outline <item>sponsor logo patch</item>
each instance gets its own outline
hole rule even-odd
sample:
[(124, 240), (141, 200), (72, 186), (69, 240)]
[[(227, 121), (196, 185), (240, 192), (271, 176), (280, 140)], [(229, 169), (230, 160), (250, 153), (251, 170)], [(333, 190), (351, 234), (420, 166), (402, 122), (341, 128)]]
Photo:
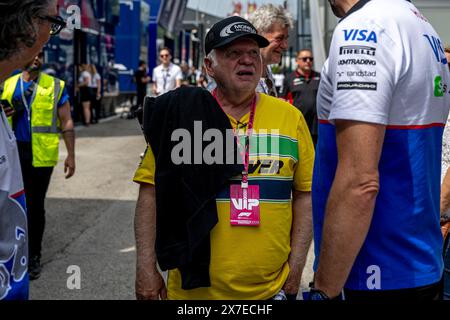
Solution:
[(344, 47), (340, 47), (340, 55), (362, 55), (375, 56), (376, 52), (376, 48), (365, 46), (342, 46)]
[(442, 77), (439, 75), (434, 78), (434, 96), (437, 97), (442, 97), (446, 94), (448, 89), (448, 85), (444, 83)]
[(368, 78), (372, 77), (376, 77), (377, 74), (376, 71), (370, 72), (372, 71), (364, 71), (361, 70), (357, 71), (346, 71), (348, 72), (342, 71), (343, 72), (338, 71), (337, 73), (338, 77), (342, 77), (345, 75), (348, 77), (364, 77)]
[(227, 37), (235, 33), (236, 32), (242, 32), (257, 33), (255, 29), (248, 25), (241, 22), (236, 22), (227, 26), (221, 30), (220, 35), (222, 37)]
[(375, 82), (338, 82), (337, 85), (337, 90), (363, 90), (376, 91), (377, 89), (377, 83)]
[(377, 64), (378, 63), (374, 60), (366, 59), (342, 59), (338, 61), (338, 65), (361, 65), (376, 66)]
[(376, 71), (372, 72), (359, 70), (360, 71), (348, 71), (347, 74), (348, 77), (376, 77)]
[(363, 29), (352, 29), (348, 30), (343, 30), (344, 34), (344, 37), (345, 41), (361, 41), (377, 43), (377, 37), (376, 32)]
[(437, 62), (442, 64), (446, 66), (448, 62), (446, 58), (444, 49), (441, 41), (439, 38), (429, 35), (424, 35), (424, 36), (428, 41), (432, 49)]

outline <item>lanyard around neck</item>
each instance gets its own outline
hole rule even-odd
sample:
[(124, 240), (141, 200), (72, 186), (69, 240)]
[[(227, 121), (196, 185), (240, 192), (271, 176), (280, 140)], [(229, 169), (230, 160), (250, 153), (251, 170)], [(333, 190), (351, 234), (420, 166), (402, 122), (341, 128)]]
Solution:
[(170, 70), (170, 65), (166, 68), (164, 68), (164, 65), (162, 70), (163, 78), (163, 90), (166, 90), (167, 82), (170, 76), (169, 74)]
[[(244, 150), (245, 151), (241, 152), (240, 147), (240, 139), (234, 128), (233, 131), (237, 144), (239, 151), (244, 163), (244, 170), (242, 173), (242, 184), (241, 182), (242, 188), (248, 188), (248, 172), (249, 164), (250, 142), (250, 138), (253, 132), (253, 126), (256, 110), (256, 93), (250, 103), (250, 110), (249, 121), (247, 125), (247, 130), (245, 136), (245, 141)], [(216, 100), (219, 105), (223, 110), (222, 106), (217, 98), (217, 92), (216, 88), (213, 92), (213, 96)]]
[[(29, 123), (30, 123), (31, 117), (31, 112), (30, 108), (36, 93), (37, 87), (36, 85), (34, 86), (32, 96), (31, 94), (30, 101), (30, 105), (28, 102), (25, 96), (23, 74), (21, 74), (20, 77), (20, 83), (21, 95), (22, 101), (26, 110), (27, 114), (27, 118)], [(37, 80), (37, 82), (39, 82), (40, 76), (39, 76)]]

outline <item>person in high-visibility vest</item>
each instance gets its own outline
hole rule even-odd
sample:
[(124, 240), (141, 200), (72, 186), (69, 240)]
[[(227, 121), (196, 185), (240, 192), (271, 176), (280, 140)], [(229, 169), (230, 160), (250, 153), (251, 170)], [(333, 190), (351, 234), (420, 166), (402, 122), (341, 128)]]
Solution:
[(58, 79), (41, 72), (44, 57), (43, 53), (39, 53), (25, 68), (23, 72), (10, 78), (5, 81), (2, 99), (8, 101), (13, 110), (8, 111), (9, 121), (16, 136), (24, 183), (28, 213), (29, 249), (29, 260), (28, 265), (30, 280), (37, 279), (40, 275), (42, 269), (40, 264), (42, 239), (45, 226), (45, 210), (44, 203), (53, 170), (58, 161), (59, 137), (61, 131), (68, 153), (64, 163), (64, 171), (68, 179), (75, 173), (75, 160), (74, 147), (75, 141), (73, 121), (71, 115), (69, 99), (64, 81)]

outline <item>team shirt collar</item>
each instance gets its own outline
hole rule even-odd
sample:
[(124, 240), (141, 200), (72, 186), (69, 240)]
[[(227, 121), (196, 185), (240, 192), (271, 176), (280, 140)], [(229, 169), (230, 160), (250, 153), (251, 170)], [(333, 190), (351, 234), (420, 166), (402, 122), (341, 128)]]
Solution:
[[(353, 13), (359, 10), (364, 7), (367, 3), (371, 1), (372, 0), (361, 0), (353, 6), (347, 13), (339, 22), (343, 21), (346, 18)], [(405, 1), (411, 2), (411, 0), (407, 0)]]

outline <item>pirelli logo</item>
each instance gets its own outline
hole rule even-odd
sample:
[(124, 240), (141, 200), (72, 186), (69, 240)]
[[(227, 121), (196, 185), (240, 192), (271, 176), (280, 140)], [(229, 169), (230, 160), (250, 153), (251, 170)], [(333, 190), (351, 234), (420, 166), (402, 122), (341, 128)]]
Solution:
[(344, 47), (340, 47), (340, 55), (362, 55), (375, 56), (376, 52), (376, 48), (365, 46), (342, 46)]
[(377, 83), (375, 82), (338, 82), (337, 85), (337, 90), (362, 90), (377, 91)]

